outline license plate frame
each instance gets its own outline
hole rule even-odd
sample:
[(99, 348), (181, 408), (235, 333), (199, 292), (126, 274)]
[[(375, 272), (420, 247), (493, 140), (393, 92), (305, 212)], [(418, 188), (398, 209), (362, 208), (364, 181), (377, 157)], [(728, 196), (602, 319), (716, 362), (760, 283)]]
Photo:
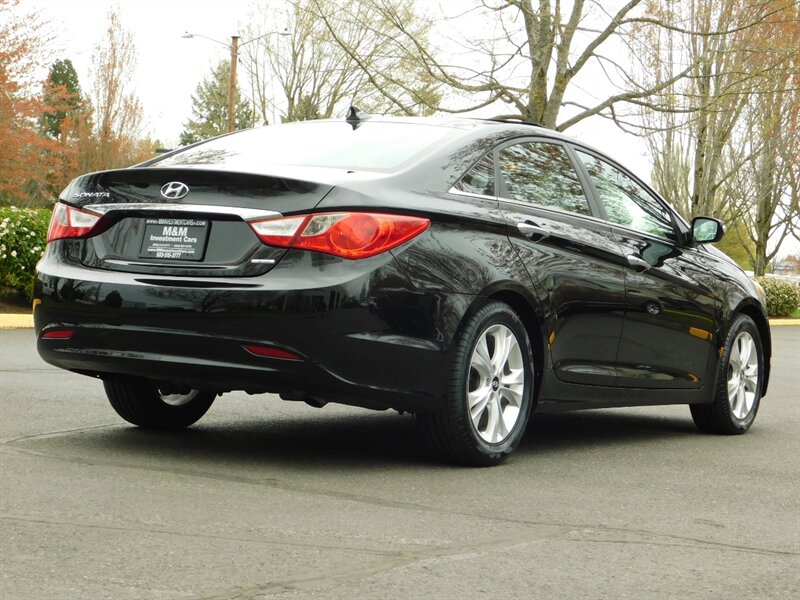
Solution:
[(203, 260), (209, 233), (210, 225), (209, 220), (199, 219), (173, 218), (146, 218), (142, 242), (139, 257), (144, 258), (162, 260), (172, 260), (184, 262), (195, 262)]

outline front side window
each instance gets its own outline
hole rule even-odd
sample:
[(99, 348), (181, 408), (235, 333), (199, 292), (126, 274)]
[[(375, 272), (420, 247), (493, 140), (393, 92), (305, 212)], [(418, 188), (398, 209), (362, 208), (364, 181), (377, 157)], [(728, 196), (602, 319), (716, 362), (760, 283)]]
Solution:
[(490, 196), (494, 196), (494, 162), (491, 155), (487, 155), (470, 169), (454, 187), (463, 192), (474, 194)]
[(543, 142), (524, 142), (504, 148), (500, 153), (499, 160), (500, 170), (506, 185), (508, 196), (512, 199), (540, 206), (586, 215), (591, 215), (590, 208), (577, 174), (564, 148), (560, 145)]
[(609, 221), (654, 236), (674, 241), (676, 237), (674, 228), (669, 211), (638, 183), (630, 177), (608, 163), (581, 151), (576, 152), (585, 166), (594, 184), (601, 203), (604, 207)]

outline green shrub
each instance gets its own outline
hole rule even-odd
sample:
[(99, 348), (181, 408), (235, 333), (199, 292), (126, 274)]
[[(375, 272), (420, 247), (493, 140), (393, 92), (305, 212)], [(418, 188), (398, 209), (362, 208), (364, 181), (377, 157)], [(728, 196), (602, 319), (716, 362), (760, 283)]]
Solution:
[(800, 307), (800, 286), (791, 281), (774, 277), (762, 277), (757, 279), (764, 289), (767, 299), (767, 312), (770, 317), (787, 317)]
[(12, 207), (0, 207), (0, 288), (26, 294), (29, 300), (32, 296), (35, 271), (35, 265), (43, 254), (46, 243), (46, 236), (51, 214), (51, 209), (34, 209)]

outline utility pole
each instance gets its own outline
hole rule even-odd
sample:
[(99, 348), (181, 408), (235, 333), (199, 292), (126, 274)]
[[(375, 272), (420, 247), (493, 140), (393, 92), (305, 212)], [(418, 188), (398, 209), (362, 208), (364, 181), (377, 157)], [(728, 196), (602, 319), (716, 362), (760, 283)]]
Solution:
[(237, 86), (237, 72), (239, 36), (231, 36), (231, 44), (230, 48), (231, 52), (229, 85), (228, 97), (227, 116), (227, 131), (232, 133), (235, 129), (235, 105)]
[[(191, 33), (187, 31), (181, 38), (190, 39), (196, 37), (200, 37), (229, 48), (230, 52), (230, 71), (227, 112), (227, 128), (228, 132), (234, 132), (236, 126), (235, 119), (235, 115), (237, 88), (237, 76), (238, 54), (240, 43), (240, 36), (236, 35), (231, 36), (231, 41), (230, 45), (210, 37), (201, 34)], [(287, 36), (292, 35), (287, 31), (271, 31), (262, 35), (244, 42), (240, 45), (244, 45), (270, 35)]]

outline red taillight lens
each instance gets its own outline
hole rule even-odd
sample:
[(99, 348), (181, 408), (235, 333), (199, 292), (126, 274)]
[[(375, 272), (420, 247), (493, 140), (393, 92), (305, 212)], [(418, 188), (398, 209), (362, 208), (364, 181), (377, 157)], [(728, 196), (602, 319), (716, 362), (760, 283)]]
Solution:
[(100, 215), (66, 205), (60, 202), (55, 205), (48, 230), (47, 239), (48, 243), (58, 239), (82, 237), (88, 235), (100, 219)]
[(262, 242), (274, 246), (303, 249), (326, 253), (350, 259), (362, 259), (387, 251), (413, 238), (426, 230), (430, 224), (429, 219), (411, 216), (371, 213), (328, 213), (250, 222), (251, 226)]

